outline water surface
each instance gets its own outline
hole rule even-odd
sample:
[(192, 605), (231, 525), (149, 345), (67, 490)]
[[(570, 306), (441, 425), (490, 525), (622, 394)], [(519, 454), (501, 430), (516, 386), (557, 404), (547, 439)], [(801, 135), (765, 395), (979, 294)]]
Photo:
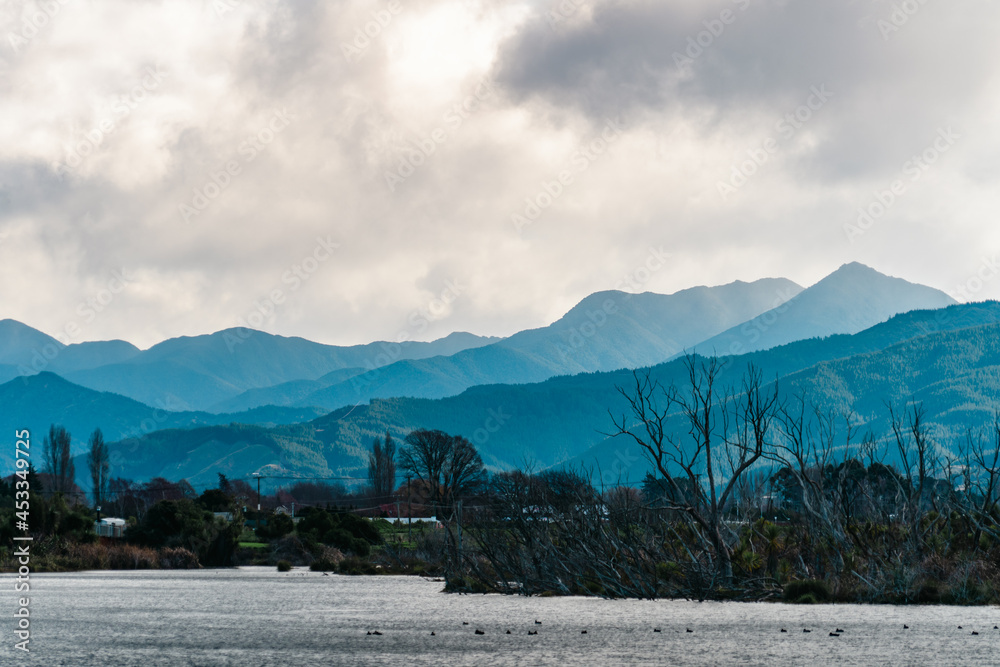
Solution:
[[(247, 567), (230, 570), (113, 572), (31, 575), (32, 655), (22, 664), (87, 666), (96, 665), (439, 665), (713, 664), (776, 665), (829, 664), (859, 665), (1000, 664), (1000, 610), (994, 607), (904, 607), (841, 605), (794, 606), (769, 603), (729, 603), (543, 598), (442, 594), (441, 583), (410, 577), (352, 577), (315, 573), (302, 569), (280, 574), (272, 568)], [(24, 655), (12, 648), (16, 596), (11, 575), (3, 575), (4, 643), (0, 650), (0, 663), (16, 664)], [(839, 638), (828, 636), (836, 628), (845, 630)]]

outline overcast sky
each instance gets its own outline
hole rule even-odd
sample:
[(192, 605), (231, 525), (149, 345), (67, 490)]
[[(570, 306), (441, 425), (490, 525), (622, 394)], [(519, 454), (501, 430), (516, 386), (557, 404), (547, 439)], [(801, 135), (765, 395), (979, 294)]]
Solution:
[(941, 289), (962, 300), (1000, 298), (995, 262), (1000, 245), (1000, 39), (1000, 3), (977, 0), (684, 0), (370, 1), (264, 2), (252, 0), (126, 1), (0, 2), (0, 313), (72, 342), (120, 337), (143, 347), (173, 336), (206, 333), (249, 322), (267, 331), (342, 345), (402, 337), (430, 339), (458, 330), (499, 336), (552, 322), (588, 293), (611, 288), (668, 293), (691, 286), (781, 276), (808, 286), (849, 260)]

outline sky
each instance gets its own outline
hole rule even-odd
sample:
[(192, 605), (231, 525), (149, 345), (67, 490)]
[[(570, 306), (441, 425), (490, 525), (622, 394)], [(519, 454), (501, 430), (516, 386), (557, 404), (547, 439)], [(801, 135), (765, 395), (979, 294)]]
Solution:
[(1000, 187), (1000, 39), (1000, 3), (977, 0), (464, 0), (278, 1), (268, 0), (58, 0), (0, 2), (0, 318), (14, 318), (69, 343), (120, 337), (144, 348), (164, 339), (242, 326), (344, 346), (377, 340), (433, 339), (457, 330), (498, 336), (551, 323), (589, 293), (607, 289), (669, 293), (692, 286), (782, 276), (808, 287), (846, 262), (859, 261), (894, 276), (936, 287), (963, 301), (1000, 298)]

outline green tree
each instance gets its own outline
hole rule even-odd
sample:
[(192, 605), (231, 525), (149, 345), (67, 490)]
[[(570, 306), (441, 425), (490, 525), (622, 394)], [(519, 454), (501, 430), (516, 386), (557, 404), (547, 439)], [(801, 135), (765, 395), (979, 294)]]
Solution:
[(256, 534), (260, 539), (269, 541), (280, 538), (292, 532), (295, 527), (291, 517), (282, 513), (275, 513), (267, 518), (266, 524), (260, 527), (256, 530)]
[(374, 441), (372, 451), (369, 455), (369, 462), (368, 475), (377, 501), (381, 503), (389, 501), (395, 488), (396, 468), (396, 445), (387, 430), (384, 442), (377, 437)]
[(243, 527), (242, 521), (227, 522), (223, 519), (218, 518), (191, 499), (184, 498), (177, 500), (166, 500), (155, 503), (146, 513), (138, 525), (128, 531), (129, 540), (135, 543), (156, 548), (163, 547), (183, 547), (195, 553), (201, 565), (230, 565)]
[(54, 492), (65, 493), (72, 491), (75, 475), (75, 467), (72, 459), (71, 448), (71, 437), (68, 431), (62, 426), (51, 425), (48, 435), (43, 440), (43, 453), (45, 465), (45, 470), (51, 477), (51, 482)]

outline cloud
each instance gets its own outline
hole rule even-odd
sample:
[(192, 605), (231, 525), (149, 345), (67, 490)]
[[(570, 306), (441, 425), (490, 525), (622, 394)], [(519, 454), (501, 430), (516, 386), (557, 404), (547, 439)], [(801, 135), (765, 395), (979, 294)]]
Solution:
[[(5, 315), (55, 334), (80, 318), (78, 307), (123, 266), (136, 278), (80, 332), (79, 339), (124, 338), (141, 345), (237, 325), (277, 288), (288, 297), (261, 328), (343, 345), (405, 334), (427, 339), (459, 330), (501, 335), (551, 322), (588, 293), (612, 287), (661, 245), (672, 260), (642, 288), (661, 291), (781, 274), (806, 285), (851, 259), (946, 289), (975, 273), (983, 251), (1000, 241), (990, 222), (999, 202), (992, 186), (998, 137), (992, 117), (1000, 97), (992, 4), (927, 2), (892, 31), (892, 2), (674, 2), (586, 0), (553, 25), (551, 14), (566, 2), (273, 2), (78, 3), (68, 0), (28, 40), (22, 36), (41, 5), (0, 2), (0, 275)], [(948, 126), (961, 136), (863, 235), (850, 242), (843, 228)], [(462, 293), (418, 333), (407, 322), (457, 281)], [(298, 283), (283, 279), (312, 254), (320, 237), (340, 247)], [(833, 93), (788, 135), (789, 122), (823, 85)], [(746, 180), (725, 197), (719, 191), (736, 173)], [(516, 218), (541, 202), (536, 218), (518, 228)], [(775, 145), (760, 165), (752, 162), (771, 138)], [(978, 294), (1000, 297), (1000, 285), (989, 284)]]

